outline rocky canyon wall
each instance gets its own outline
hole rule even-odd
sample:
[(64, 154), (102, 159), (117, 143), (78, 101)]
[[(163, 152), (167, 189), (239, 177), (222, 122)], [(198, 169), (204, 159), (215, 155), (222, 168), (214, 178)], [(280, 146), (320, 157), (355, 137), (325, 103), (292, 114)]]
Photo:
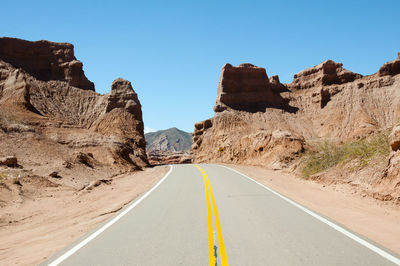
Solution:
[(277, 75), (268, 79), (265, 69), (246, 64), (236, 67), (225, 65), (222, 69), (219, 85), (214, 117), (196, 124), (193, 136), (193, 151), (196, 162), (210, 162), (243, 163), (265, 165), (280, 168), (285, 167), (302, 152), (305, 143), (318, 139), (327, 139), (338, 142), (344, 142), (366, 136), (380, 130), (393, 127), (400, 120), (400, 77), (398, 70), (400, 58), (383, 65), (376, 74), (364, 77), (343, 68), (342, 64), (329, 60), (296, 74), (291, 84), (281, 84)]
[[(95, 92), (93, 83), (86, 78), (82, 69), (82, 63), (75, 59), (72, 44), (43, 41), (33, 42), (16, 39), (0, 38), (0, 131), (1, 143), (0, 156), (15, 155), (22, 166), (38, 170), (36, 174), (43, 175), (50, 167), (65, 176), (76, 174), (74, 167), (86, 166), (88, 170), (98, 168), (122, 170), (127, 169), (136, 170), (148, 165), (145, 149), (141, 104), (129, 81), (119, 78), (112, 83), (110, 93), (102, 95)], [(22, 143), (17, 148), (14, 143)]]

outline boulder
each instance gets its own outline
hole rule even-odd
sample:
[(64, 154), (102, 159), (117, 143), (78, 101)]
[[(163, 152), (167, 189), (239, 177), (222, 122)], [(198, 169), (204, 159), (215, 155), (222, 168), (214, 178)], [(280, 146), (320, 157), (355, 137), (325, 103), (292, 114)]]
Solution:
[(83, 64), (75, 58), (73, 45), (69, 43), (59, 43), (43, 40), (34, 42), (15, 38), (9, 38), (5, 37), (0, 39), (0, 59), (12, 65), (16, 68), (21, 68), (37, 79), (45, 81), (53, 80), (66, 81), (72, 86), (87, 90), (94, 90), (94, 83), (88, 80), (83, 71)]
[(10, 167), (14, 167), (18, 166), (18, 162), (17, 157), (13, 156), (9, 156), (1, 158), (0, 159), (0, 165), (2, 165)]
[(389, 137), (389, 143), (391, 147), (392, 151), (398, 151), (400, 148), (400, 125), (398, 125), (393, 128), (392, 132)]
[(48, 175), (53, 178), (61, 178), (61, 175), (60, 177), (57, 171), (54, 171)]

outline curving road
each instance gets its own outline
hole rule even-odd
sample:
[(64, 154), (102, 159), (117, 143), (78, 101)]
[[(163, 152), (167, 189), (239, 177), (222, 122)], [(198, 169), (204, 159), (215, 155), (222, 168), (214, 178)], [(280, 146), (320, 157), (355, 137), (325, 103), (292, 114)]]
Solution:
[(69, 247), (47, 260), (43, 265), (239, 265), (391, 265), (400, 265), (398, 256), (315, 213), (263, 186), (234, 170), (218, 165), (175, 165), (170, 171), (152, 190), (120, 212), (113, 218)]

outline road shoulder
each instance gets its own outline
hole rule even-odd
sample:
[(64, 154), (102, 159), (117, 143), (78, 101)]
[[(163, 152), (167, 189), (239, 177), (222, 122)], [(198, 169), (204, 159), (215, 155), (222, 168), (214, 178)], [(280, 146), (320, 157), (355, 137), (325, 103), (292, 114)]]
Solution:
[(142, 171), (120, 175), (112, 178), (109, 182), (101, 182), (87, 189), (79, 191), (71, 190), (64, 190), (54, 191), (51, 197), (36, 199), (25, 199), (24, 203), (18, 205), (18, 211), (10, 208), (0, 210), (1, 218), (9, 212), (25, 212), (26, 218), (9, 224), (2, 224), (0, 231), (2, 241), (0, 248), (0, 261), (6, 265), (19, 264), (30, 265), (37, 264), (46, 259), (67, 245), (71, 243), (109, 218), (126, 205), (140, 196), (153, 187), (169, 170), (169, 166), (159, 166)]

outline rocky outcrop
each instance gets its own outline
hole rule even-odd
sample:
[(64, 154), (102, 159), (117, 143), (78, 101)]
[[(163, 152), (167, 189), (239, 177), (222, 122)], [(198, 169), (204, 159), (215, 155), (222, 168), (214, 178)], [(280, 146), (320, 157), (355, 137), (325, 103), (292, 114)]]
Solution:
[(112, 84), (111, 87), (111, 91), (108, 95), (106, 110), (106, 112), (110, 112), (113, 109), (118, 108), (122, 108), (126, 110), (130, 113), (141, 119), (142, 116), (141, 105), (138, 99), (137, 95), (133, 89), (130, 82), (121, 78), (117, 78)]
[(392, 76), (399, 74), (400, 74), (400, 51), (398, 54), (398, 58), (392, 61), (386, 63), (379, 69), (378, 74), (381, 76), (389, 75)]
[(272, 78), (273, 83), (271, 84), (264, 68), (259, 67), (246, 63), (235, 67), (230, 64), (224, 65), (221, 72), (218, 88), (216, 104), (214, 108), (214, 112), (221, 112), (229, 108), (237, 110), (242, 110), (252, 112), (264, 111), (268, 107), (290, 110), (290, 108), (285, 100), (280, 96), (279, 92), (284, 90), (284, 86), (279, 83), (279, 79), (276, 77)]
[[(40, 63), (30, 65), (29, 57), (17, 68), (9, 62), (0, 61), (0, 121), (0, 136), (2, 140), (0, 150), (0, 156), (5, 156), (7, 152), (14, 152), (12, 143), (17, 139), (28, 138), (25, 142), (30, 144), (23, 149), (15, 151), (22, 162), (34, 169), (40, 168), (52, 163), (56, 163), (51, 171), (57, 170), (63, 176), (63, 180), (71, 180), (67, 177), (78, 167), (86, 164), (91, 169), (100, 168), (104, 171), (136, 170), (148, 165), (145, 146), (141, 105), (137, 95), (129, 81), (119, 78), (112, 83), (110, 94), (100, 95), (90, 88), (80, 88), (72, 84), (66, 77), (55, 80), (51, 69), (45, 67), (44, 61), (68, 62), (73, 59), (72, 45), (66, 44), (55, 44), (45, 41), (38, 44), (17, 40), (17, 44), (32, 45), (41, 51), (37, 53)], [(89, 154), (90, 164), (80, 163), (76, 159), (76, 154)], [(29, 73), (39, 75), (43, 79), (39, 79)], [(8, 50), (1, 46), (3, 52)], [(48, 176), (48, 168), (45, 175)], [(47, 77), (51, 79), (46, 81)], [(9, 146), (5, 147), (8, 142)]]
[(294, 79), (292, 83), (288, 86), (290, 90), (299, 90), (306, 89), (314, 87), (320, 87), (335, 84), (342, 84), (353, 81), (362, 77), (362, 75), (354, 73), (343, 68), (343, 64), (335, 62), (331, 60), (327, 60), (311, 68), (302, 71), (294, 75)]
[(27, 109), (31, 111), (36, 111), (31, 104), (30, 99), (30, 87), (26, 79), (26, 75), (19, 69), (14, 69), (8, 64), (4, 62), (0, 61), (0, 102), (3, 106), (7, 106), (15, 111), (15, 108)]
[[(364, 77), (342, 68), (342, 64), (328, 60), (318, 65), (305, 70), (295, 75), (292, 84), (280, 84), (278, 77), (272, 77), (266, 82), (267, 77), (264, 70), (247, 64), (226, 72), (231, 66), (224, 66), (221, 76), (216, 108), (214, 117), (194, 125), (193, 144), (194, 162), (214, 162), (255, 164), (276, 168), (290, 166), (301, 153), (303, 147), (314, 140), (327, 139), (336, 142), (344, 142), (364, 137), (384, 129), (392, 127), (400, 120), (400, 75), (387, 75), (383, 76), (376, 74)], [(246, 97), (246, 95), (256, 95), (261, 91), (253, 88), (268, 88), (273, 92), (274, 97), (268, 98), (257, 97), (262, 101), (259, 106), (270, 106), (263, 111), (254, 112), (250, 109), (253, 104), (258, 105), (255, 97)], [(275, 107), (270, 103), (271, 99), (278, 103), (285, 103), (298, 109), (297, 112), (288, 112), (286, 108)], [(276, 138), (276, 132), (286, 132), (280, 138)], [(236, 107), (229, 107), (224, 101)], [(253, 87), (248, 84), (260, 84)]]
[(153, 165), (157, 165), (178, 164), (187, 164), (192, 162), (193, 156), (192, 152), (190, 151), (177, 151), (173, 152), (157, 150), (153, 150), (153, 151), (148, 152), (148, 159), (150, 164)]
[(3, 158), (0, 158), (0, 165), (12, 167), (18, 166), (18, 162), (17, 157), (13, 156), (7, 156)]
[(87, 90), (94, 90), (94, 84), (88, 80), (84, 74), (83, 68), (83, 64), (75, 58), (73, 45), (68, 43), (56, 43), (43, 40), (34, 42), (13, 38), (0, 38), (0, 60), (7, 62), (16, 68), (21, 68), (23, 69), (32, 76), (39, 80), (46, 81), (54, 80), (65, 81), (71, 86)]

